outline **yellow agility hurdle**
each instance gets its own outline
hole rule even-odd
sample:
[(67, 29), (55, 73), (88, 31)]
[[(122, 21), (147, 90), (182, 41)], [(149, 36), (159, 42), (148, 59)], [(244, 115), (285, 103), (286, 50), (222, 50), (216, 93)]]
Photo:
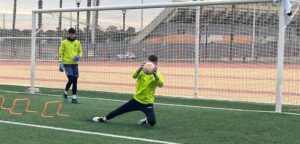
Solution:
[(5, 100), (5, 96), (0, 96), (1, 99), (2, 97), (2, 103), (1, 101), (0, 109), (9, 110), (11, 108), (5, 108), (4, 106)]
[(70, 115), (62, 114), (60, 112), (62, 108), (62, 102), (60, 101), (51, 101), (46, 103), (45, 104), (44, 109), (42, 113), (41, 112), (41, 117), (48, 118), (52, 118), (55, 116), (47, 116), (46, 113), (48, 109), (48, 105), (51, 104), (58, 104), (57, 111), (56, 112), (58, 116), (64, 116), (68, 117)]
[(9, 110), (11, 114), (16, 115), (21, 115), (22, 113), (13, 112), (13, 111), (15, 107), (17, 102), (20, 101), (27, 101), (27, 105), (25, 109), (25, 112), (34, 113), (36, 113), (36, 111), (31, 111), (29, 110), (30, 104), (30, 99), (28, 98), (24, 98), (22, 99), (16, 99), (13, 101), (13, 105), (12, 106)]

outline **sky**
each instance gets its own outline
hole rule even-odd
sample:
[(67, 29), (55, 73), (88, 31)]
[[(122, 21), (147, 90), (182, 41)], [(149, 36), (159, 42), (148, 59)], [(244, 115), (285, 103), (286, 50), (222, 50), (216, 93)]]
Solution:
[[(20, 29), (27, 29), (31, 28), (31, 11), (38, 8), (38, 0), (17, 0), (17, 12), (16, 27)], [(9, 29), (13, 26), (12, 25), (13, 1), (15, 0), (0, 0), (0, 27), (3, 28), (4, 15), (5, 13), (5, 28)], [(100, 5), (121, 5), (140, 4), (142, 0), (100, 0)], [(131, 26), (128, 24), (132, 23), (132, 27), (133, 26), (137, 27), (138, 19), (134, 19), (133, 17), (138, 18), (138, 15), (140, 15), (140, 12), (134, 11), (131, 12), (131, 14), (129, 10), (128, 15), (129, 20), (127, 20), (128, 26)], [(59, 8), (59, 0), (44, 0), (43, 3), (43, 7), (44, 9), (51, 8)], [(150, 22), (152, 17), (156, 14), (160, 12), (161, 11), (153, 11), (149, 10), (148, 14), (146, 9), (144, 13), (145, 21), (145, 25), (148, 23), (147, 20)], [(76, 3), (75, 0), (63, 0), (63, 8), (67, 8), (76, 7)], [(118, 24), (119, 23), (123, 21), (119, 19), (122, 18), (122, 13), (120, 12), (112, 12), (105, 15), (110, 15), (107, 17), (113, 17), (113, 19), (118, 20)], [(144, 3), (163, 3), (170, 2), (173, 0), (143, 0)], [(87, 1), (85, 0), (81, 0), (80, 8), (81, 7), (87, 7)], [(80, 19), (81, 24), (82, 23), (86, 22), (85, 21), (84, 19)], [(65, 25), (69, 25), (70, 25), (70, 21), (66, 24), (63, 22)], [(69, 16), (64, 15), (65, 17), (69, 17), (70, 19), (70, 14), (67, 15)], [(76, 17), (76, 13), (71, 17)], [(132, 15), (132, 19), (130, 19), (130, 15)], [(103, 28), (107, 27), (108, 26), (103, 26)], [(106, 21), (109, 21), (108, 18)], [(102, 20), (105, 21), (103, 18)]]

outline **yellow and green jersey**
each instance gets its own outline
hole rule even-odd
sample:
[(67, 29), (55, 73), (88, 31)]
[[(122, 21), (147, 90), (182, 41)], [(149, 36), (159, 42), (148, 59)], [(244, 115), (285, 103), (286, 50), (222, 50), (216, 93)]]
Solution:
[(133, 97), (135, 100), (143, 104), (153, 104), (154, 102), (154, 96), (155, 90), (157, 86), (162, 87), (163, 85), (164, 79), (161, 73), (157, 72), (158, 80), (155, 80), (154, 76), (152, 75), (147, 75), (142, 71), (139, 73), (138, 74), (136, 70), (133, 74), (133, 78), (136, 79), (136, 92), (134, 96)]
[(76, 40), (72, 41), (67, 40), (63, 40), (59, 49), (59, 62), (62, 62), (64, 64), (76, 64), (78, 63), (73, 61), (74, 56), (80, 55), (78, 56), (82, 57), (83, 53), (82, 55), (82, 47), (80, 41)]

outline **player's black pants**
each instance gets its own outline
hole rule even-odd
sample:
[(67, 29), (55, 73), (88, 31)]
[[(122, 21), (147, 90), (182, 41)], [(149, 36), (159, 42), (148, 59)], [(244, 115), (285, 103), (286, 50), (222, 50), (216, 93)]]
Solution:
[(66, 85), (65, 90), (68, 91), (72, 84), (72, 91), (73, 95), (76, 95), (77, 91), (77, 80), (79, 76), (78, 64), (64, 64), (65, 70), (65, 72), (68, 78), (68, 81)]
[(145, 114), (147, 118), (148, 124), (152, 126), (155, 125), (156, 121), (155, 116), (153, 105), (154, 104), (147, 104), (147, 105), (139, 103), (139, 102), (133, 99), (129, 101), (115, 110), (109, 113), (106, 117), (108, 120), (125, 113), (133, 111), (141, 111)]

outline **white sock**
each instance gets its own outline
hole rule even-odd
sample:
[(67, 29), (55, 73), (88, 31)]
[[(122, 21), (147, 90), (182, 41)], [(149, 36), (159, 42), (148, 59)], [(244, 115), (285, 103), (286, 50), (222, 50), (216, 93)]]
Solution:
[(106, 117), (103, 117), (103, 120), (106, 121), (107, 120)]
[(72, 95), (72, 99), (76, 99), (78, 97), (76, 95)]
[(67, 95), (68, 93), (69, 92), (65, 90), (64, 93), (65, 94)]

